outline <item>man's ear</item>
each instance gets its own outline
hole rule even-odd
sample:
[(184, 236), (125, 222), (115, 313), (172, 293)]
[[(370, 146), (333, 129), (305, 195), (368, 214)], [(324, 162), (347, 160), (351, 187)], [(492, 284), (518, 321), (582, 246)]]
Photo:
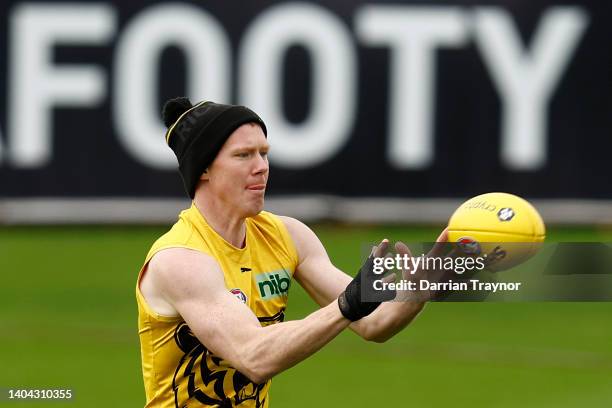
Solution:
[(209, 180), (209, 178), (208, 169), (205, 169), (200, 177), (200, 180)]

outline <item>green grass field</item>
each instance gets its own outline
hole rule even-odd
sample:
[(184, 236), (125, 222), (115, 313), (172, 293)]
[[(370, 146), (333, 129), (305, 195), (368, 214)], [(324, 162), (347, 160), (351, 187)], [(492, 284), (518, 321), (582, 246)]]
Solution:
[[(366, 343), (351, 332), (343, 333), (319, 353), (274, 379), (271, 394), (272, 407), (509, 407), (612, 407), (612, 305), (604, 303), (431, 303), (412, 325), (385, 344)], [(0, 388), (71, 388), (76, 396), (73, 401), (50, 406), (97, 407), (136, 407), (145, 405), (140, 367), (134, 289), (137, 272), (150, 244), (166, 229), (147, 227), (89, 227), (19, 228), (0, 229)], [(393, 240), (418, 241), (435, 239), (435, 229), (400, 227), (378, 228), (322, 225), (315, 228), (336, 264), (351, 273), (358, 268), (362, 245), (387, 237)], [(551, 241), (612, 241), (612, 231), (583, 228), (549, 231)], [(288, 319), (299, 319), (317, 308), (296, 284), (291, 290)], [(49, 402), (32, 404), (0, 402), (7, 406), (46, 406)]]

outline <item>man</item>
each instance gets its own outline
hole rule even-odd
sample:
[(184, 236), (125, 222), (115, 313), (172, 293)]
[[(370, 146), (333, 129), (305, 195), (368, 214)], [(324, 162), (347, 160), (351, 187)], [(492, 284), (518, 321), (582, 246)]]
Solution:
[[(372, 261), (368, 260), (355, 279), (334, 267), (317, 237), (308, 227), (293, 218), (277, 216), (263, 211), (264, 196), (269, 174), (267, 132), (264, 122), (253, 112), (245, 107), (202, 102), (194, 106), (185, 98), (178, 98), (165, 103), (164, 120), (167, 126), (166, 141), (176, 154), (185, 187), (193, 202), (191, 208), (182, 212), (177, 223), (152, 246), (140, 273), (136, 290), (139, 312), (139, 331), (147, 407), (268, 407), (268, 393), (272, 376), (308, 358), (348, 326), (366, 340), (382, 342), (394, 335), (411, 321), (424, 305), (417, 302), (394, 302), (381, 304), (382, 296), (370, 303), (362, 299), (362, 277), (371, 277)], [(322, 308), (301, 320), (283, 322), (289, 286), (292, 279), (297, 280)], [(377, 249), (381, 254), (388, 244), (385, 239)]]

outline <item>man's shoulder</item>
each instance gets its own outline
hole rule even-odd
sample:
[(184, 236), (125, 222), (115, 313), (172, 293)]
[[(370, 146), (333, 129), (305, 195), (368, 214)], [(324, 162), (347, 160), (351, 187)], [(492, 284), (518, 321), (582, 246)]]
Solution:
[(277, 214), (272, 212), (266, 211), (262, 211), (250, 219), (257, 223), (262, 223), (281, 224), (287, 228), (297, 226), (299, 229), (299, 226), (305, 226), (305, 224), (295, 218), (289, 216)]
[(313, 230), (303, 222), (293, 217), (280, 215), (274, 215), (282, 226), (291, 242), (298, 260), (306, 256), (311, 253), (319, 252), (322, 247), (319, 239)]
[(158, 252), (164, 249), (169, 248), (203, 249), (200, 235), (195, 233), (194, 225), (183, 217), (180, 217), (176, 223), (153, 243), (148, 254), (147, 259), (149, 259)]
[(219, 282), (223, 282), (223, 275), (216, 261), (207, 254), (189, 248), (171, 247), (159, 251), (153, 255), (139, 284), (140, 291), (148, 307), (156, 314), (174, 318), (180, 314), (175, 304), (182, 298), (186, 298), (196, 290), (200, 293), (205, 293), (219, 287)]
[(296, 236), (300, 235), (299, 227), (294, 225), (300, 222), (293, 218), (276, 214), (266, 211), (262, 211), (255, 216), (250, 218), (251, 222), (262, 236), (267, 237), (265, 240), (286, 254), (293, 263), (297, 264), (299, 260), (296, 245)]
[(251, 217), (251, 221), (260, 228), (272, 228), (283, 235), (286, 235), (293, 240), (294, 240), (300, 236), (311, 233), (310, 228), (306, 224), (295, 218), (289, 216), (281, 215), (266, 211), (262, 211), (254, 217)]
[(178, 218), (177, 221), (168, 228), (162, 235), (158, 237), (154, 244), (154, 245), (160, 242), (167, 241), (167, 240), (176, 239), (178, 236), (185, 235), (185, 232), (190, 229), (189, 224), (185, 222), (184, 218)]
[(277, 215), (277, 217), (282, 223), (291, 235), (292, 237), (296, 238), (296, 235), (299, 236), (312, 233), (311, 229), (304, 223), (296, 218), (288, 216), (281, 215)]
[(145, 277), (149, 276), (158, 290), (167, 289), (178, 285), (182, 282), (189, 282), (198, 279), (202, 276), (209, 276), (210, 273), (218, 273), (220, 269), (216, 260), (209, 255), (197, 250), (183, 247), (169, 247), (161, 250), (154, 254), (149, 263)]
[(272, 221), (280, 218), (283, 217), (277, 214), (276, 214), (269, 211), (262, 210), (257, 214), (249, 218), (252, 220), (257, 222), (268, 221)]
[(183, 247), (168, 247), (157, 251), (151, 259), (149, 267), (151, 269), (155, 269), (175, 273), (176, 271), (189, 270), (193, 269), (194, 265), (205, 269), (211, 266), (217, 266), (216, 260), (208, 254), (193, 248)]

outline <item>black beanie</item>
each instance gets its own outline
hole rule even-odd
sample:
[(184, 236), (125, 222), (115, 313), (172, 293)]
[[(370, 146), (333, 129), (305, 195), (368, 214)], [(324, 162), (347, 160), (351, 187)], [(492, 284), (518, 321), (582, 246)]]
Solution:
[(215, 158), (225, 142), (236, 129), (247, 123), (254, 123), (259, 124), (267, 138), (267, 129), (261, 118), (251, 110), (243, 106), (219, 104), (205, 100), (193, 106), (187, 98), (181, 97), (168, 100), (164, 105), (162, 114), (165, 125), (168, 129), (166, 133), (166, 143), (174, 152), (178, 160), (180, 173), (187, 193), (193, 199), (195, 195), (195, 190), (202, 174)]

